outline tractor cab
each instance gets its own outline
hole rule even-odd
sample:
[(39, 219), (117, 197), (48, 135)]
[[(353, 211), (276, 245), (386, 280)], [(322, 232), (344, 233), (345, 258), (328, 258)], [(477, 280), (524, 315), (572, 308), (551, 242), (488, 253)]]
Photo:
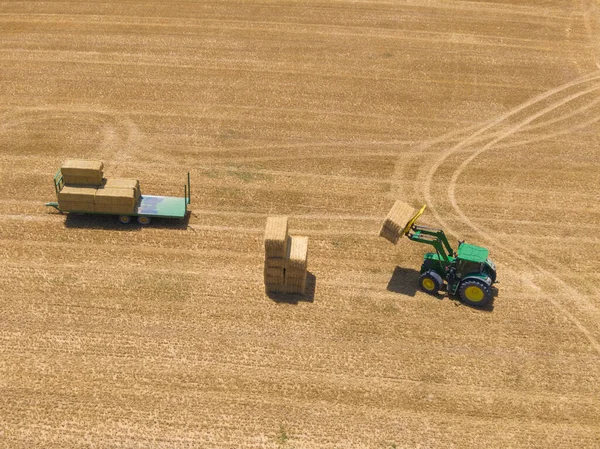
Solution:
[(454, 261), (456, 273), (456, 277), (459, 279), (469, 276), (482, 276), (491, 278), (491, 283), (496, 282), (496, 270), (495, 265), (488, 257), (489, 253), (487, 249), (475, 245), (459, 242), (457, 256)]

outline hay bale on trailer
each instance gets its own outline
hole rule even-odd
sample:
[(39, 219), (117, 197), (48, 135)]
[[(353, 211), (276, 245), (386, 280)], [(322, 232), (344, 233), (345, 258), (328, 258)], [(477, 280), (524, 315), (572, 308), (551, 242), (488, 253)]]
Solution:
[(103, 179), (103, 163), (100, 161), (76, 160), (68, 160), (63, 163), (60, 170), (63, 178), (64, 185), (74, 185), (101, 186)]
[(126, 188), (133, 189), (135, 193), (136, 200), (140, 198), (141, 192), (139, 181), (137, 179), (119, 178), (105, 178), (103, 181), (103, 188)]
[(133, 214), (137, 202), (136, 195), (136, 191), (132, 188), (128, 188), (104, 187), (97, 190), (95, 198), (95, 212), (114, 214)]

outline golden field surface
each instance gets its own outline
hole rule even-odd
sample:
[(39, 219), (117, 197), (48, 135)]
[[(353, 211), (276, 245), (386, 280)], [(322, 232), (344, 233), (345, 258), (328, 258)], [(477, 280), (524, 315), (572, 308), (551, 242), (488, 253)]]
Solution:
[[(600, 448), (600, 5), (597, 0), (463, 0), (149, 1), (0, 1), (0, 447), (245, 448)], [(444, 293), (435, 298), (416, 289), (423, 254), (431, 248), (403, 239), (395, 247), (376, 234), (396, 198), (427, 210), (419, 223), (444, 228), (454, 246), (458, 238), (487, 248), (498, 267), (497, 295), (488, 310), (470, 308)], [(149, 227), (119, 225), (113, 216), (64, 216), (43, 204), (56, 199), (51, 178), (65, 159), (104, 160), (106, 176), (139, 178), (143, 194), (182, 196), (186, 172), (191, 171), (192, 199), (188, 221), (155, 220)], [(287, 301), (265, 295), (263, 281), (263, 236), (267, 215), (289, 215), (290, 234), (309, 236), (310, 288), (305, 296)]]

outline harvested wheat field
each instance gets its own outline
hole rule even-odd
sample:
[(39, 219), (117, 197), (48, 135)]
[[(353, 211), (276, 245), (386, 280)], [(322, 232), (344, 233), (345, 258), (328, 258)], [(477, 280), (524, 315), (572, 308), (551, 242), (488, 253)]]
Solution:
[[(600, 6), (597, 0), (416, 1), (129, 1), (119, 2), (0, 2), (0, 447), (245, 448), (600, 448)], [(427, 209), (418, 223), (444, 228), (454, 246), (458, 238), (487, 248), (498, 267), (498, 290), (492, 306), (484, 311), (468, 307), (448, 295), (428, 296), (417, 289), (421, 258), (429, 248), (404, 238), (395, 246), (378, 236), (382, 221), (396, 200)], [(143, 194), (183, 196), (186, 172), (191, 171), (192, 199), (188, 221), (155, 220), (150, 226), (120, 225), (113, 216), (64, 216), (43, 204), (56, 199), (51, 177), (67, 159), (103, 160), (105, 177), (139, 179)], [(264, 236), (267, 216), (289, 216), (290, 234), (309, 237), (310, 257), (305, 297), (269, 298), (264, 287)]]

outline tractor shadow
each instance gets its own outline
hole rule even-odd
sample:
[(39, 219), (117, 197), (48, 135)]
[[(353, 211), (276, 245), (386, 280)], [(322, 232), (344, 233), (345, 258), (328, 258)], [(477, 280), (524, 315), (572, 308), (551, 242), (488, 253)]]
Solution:
[[(394, 271), (390, 280), (387, 286), (388, 291), (408, 296), (414, 297), (419, 289), (419, 283), (420, 271), (408, 268), (404, 268), (397, 266)], [(442, 290), (436, 295), (427, 295), (439, 300), (448, 299), (454, 302), (455, 306), (459, 306), (468, 307), (477, 311), (490, 312), (494, 311), (494, 301), (498, 293), (497, 287), (492, 286), (491, 290), (492, 296), (491, 301), (484, 307), (477, 307), (468, 305), (460, 301), (458, 296), (449, 294), (444, 286)]]
[(314, 274), (310, 272), (307, 273), (306, 288), (304, 295), (296, 294), (266, 292), (267, 296), (272, 300), (277, 303), (284, 304), (292, 304), (296, 305), (300, 302), (304, 302), (313, 303), (316, 289), (316, 278)]
[(132, 222), (128, 224), (123, 224), (118, 221), (117, 216), (109, 215), (81, 214), (67, 213), (64, 224), (66, 228), (111, 230), (123, 232), (134, 232), (139, 231), (144, 228), (156, 228), (163, 229), (186, 230), (188, 227), (190, 216), (189, 210), (183, 219), (172, 218), (152, 218), (150, 224), (146, 225), (141, 225), (137, 222), (135, 217), (132, 217)]

